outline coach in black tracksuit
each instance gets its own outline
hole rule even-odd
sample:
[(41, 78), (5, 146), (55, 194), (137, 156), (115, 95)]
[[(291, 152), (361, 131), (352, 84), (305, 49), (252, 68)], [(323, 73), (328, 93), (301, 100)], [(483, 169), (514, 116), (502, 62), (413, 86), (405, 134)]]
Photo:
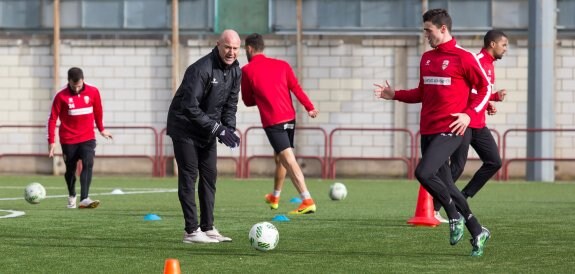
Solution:
[[(232, 30), (227, 30), (222, 33), (217, 45), (211, 52), (188, 67), (182, 81), (170, 105), (167, 121), (167, 134), (173, 139), (174, 154), (178, 167), (178, 194), (185, 220), (185, 227), (184, 242), (207, 242), (205, 241), (194, 241), (196, 234), (213, 230), (213, 212), (215, 199), (217, 171), (217, 148), (216, 137), (222, 143), (229, 147), (239, 147), (239, 137), (235, 135), (237, 104), (240, 87), (241, 72), (237, 58), (241, 41), (236, 32)], [(198, 192), (201, 213), (199, 225), (197, 218), (197, 210), (195, 200), (195, 183), (199, 173)], [(192, 236), (190, 241), (185, 240)]]

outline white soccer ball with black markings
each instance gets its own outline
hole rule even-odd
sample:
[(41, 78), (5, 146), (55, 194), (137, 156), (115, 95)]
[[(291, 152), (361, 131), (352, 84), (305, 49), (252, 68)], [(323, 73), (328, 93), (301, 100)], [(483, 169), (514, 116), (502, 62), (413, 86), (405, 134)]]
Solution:
[(272, 224), (268, 222), (261, 222), (254, 225), (251, 229), (249, 233), (249, 238), (251, 246), (258, 250), (262, 251), (266, 251), (273, 250), (277, 245), (279, 241), (279, 233), (276, 227)]
[(39, 183), (37, 182), (33, 182), (26, 186), (24, 196), (25, 200), (31, 204), (37, 204), (46, 197), (46, 191), (44, 187)]
[(346, 186), (342, 183), (338, 182), (336, 182), (330, 186), (329, 197), (333, 200), (337, 201), (345, 199), (347, 195), (347, 190)]

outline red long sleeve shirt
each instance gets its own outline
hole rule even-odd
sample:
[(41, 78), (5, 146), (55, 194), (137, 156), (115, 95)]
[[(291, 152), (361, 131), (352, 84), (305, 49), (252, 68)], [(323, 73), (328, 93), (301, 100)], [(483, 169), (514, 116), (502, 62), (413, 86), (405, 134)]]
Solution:
[[(485, 73), (474, 54), (458, 46), (454, 38), (423, 54), (420, 64), (420, 79), (418, 87), (414, 89), (396, 91), (394, 99), (408, 103), (422, 103), (420, 123), (420, 132), (424, 135), (452, 132), (449, 126), (456, 118), (450, 114), (459, 113), (467, 113), (472, 119), (476, 114), (485, 110), (491, 93), (491, 87)], [(477, 95), (468, 101), (472, 87), (477, 87)]]
[[(482, 67), (486, 73), (488, 80), (489, 80), (492, 91), (490, 98), (490, 101), (501, 101), (497, 92), (493, 89), (495, 81), (494, 64), (495, 58), (488, 53), (484, 48), (476, 55)], [(486, 118), (485, 109), (479, 113), (477, 113), (471, 116), (471, 121), (469, 125), (470, 128), (475, 128), (477, 129), (486, 127)], [(474, 87), (470, 95), (470, 101), (477, 96), (477, 91)]]
[(94, 123), (100, 132), (104, 130), (103, 119), (103, 114), (100, 94), (97, 88), (84, 83), (84, 87), (79, 94), (74, 94), (70, 89), (68, 85), (56, 94), (54, 98), (47, 126), (48, 132), (48, 143), (51, 144), (55, 142), (55, 131), (57, 120), (60, 119), (59, 136), (61, 144), (75, 144), (95, 139)]
[(307, 111), (313, 110), (314, 106), (306, 94), (300, 86), (289, 64), (284, 61), (267, 57), (263, 54), (258, 54), (253, 57), (248, 64), (242, 68), (241, 92), (243, 101), (246, 106), (257, 106), (259, 110), (263, 127), (267, 127), (296, 119), (296, 114), (291, 97), (290, 90), (294, 94), (300, 103), (304, 106)]

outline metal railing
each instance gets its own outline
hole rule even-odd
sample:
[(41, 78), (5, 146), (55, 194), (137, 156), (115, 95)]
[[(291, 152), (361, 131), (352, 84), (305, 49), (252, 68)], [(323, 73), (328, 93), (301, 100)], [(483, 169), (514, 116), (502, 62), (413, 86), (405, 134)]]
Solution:
[(561, 129), (555, 128), (515, 128), (506, 130), (503, 135), (502, 155), (502, 159), (503, 167), (502, 165), (503, 180), (507, 181), (509, 178), (509, 164), (513, 162), (520, 161), (575, 161), (575, 158), (546, 157), (516, 157), (508, 158), (506, 152), (507, 146), (507, 142), (508, 134), (512, 132), (524, 132), (528, 133), (541, 132), (575, 132), (574, 128)]
[[(396, 160), (402, 161), (406, 164), (407, 168), (407, 173), (406, 175), (408, 179), (414, 179), (414, 169), (413, 160), (415, 156), (414, 151), (414, 145), (415, 145), (413, 133), (405, 128), (334, 128), (329, 135), (329, 151), (328, 155), (329, 167), (329, 178), (335, 179), (336, 175), (336, 165), (337, 161), (344, 160)], [(371, 157), (359, 157), (341, 156), (333, 157), (333, 142), (334, 136), (336, 132), (341, 132), (343, 131), (358, 131), (365, 132), (363, 131), (382, 132), (399, 132), (407, 134), (409, 139), (409, 143), (410, 155), (406, 156), (393, 156)]]
[[(338, 161), (349, 160), (361, 161), (370, 160), (400, 161), (405, 163), (407, 167), (406, 177), (414, 180), (414, 172), (419, 160), (419, 131), (415, 134), (405, 128), (335, 128), (329, 134), (322, 127), (295, 127), (299, 130), (319, 132), (323, 137), (323, 145), (324, 151), (323, 155), (296, 155), (296, 158), (313, 159), (320, 163), (321, 173), (321, 178), (328, 178), (333, 179), (337, 176), (336, 167)], [(404, 156), (387, 156), (375, 157), (353, 156), (334, 156), (334, 141), (338, 132), (378, 132), (401, 133), (407, 135), (407, 148), (409, 152)], [(153, 155), (144, 154), (98, 154), (97, 157), (106, 158), (146, 158), (152, 162), (152, 176), (161, 177), (166, 176), (166, 161), (174, 156), (165, 156), (165, 128), (158, 132), (155, 128), (148, 126), (108, 126), (107, 129), (138, 130), (149, 131), (152, 137)], [(496, 180), (509, 180), (509, 165), (514, 162), (521, 161), (575, 161), (574, 157), (509, 157), (507, 153), (509, 134), (513, 132), (575, 132), (573, 128), (566, 129), (548, 128), (516, 128), (506, 130), (503, 136), (495, 129), (490, 129), (495, 138), (502, 157), (503, 166), (496, 176)], [(273, 158), (273, 154), (267, 155), (256, 154), (247, 156), (247, 149), (249, 145), (249, 133), (257, 129), (263, 129), (259, 126), (253, 126), (247, 128), (243, 135), (241, 130), (236, 130), (242, 140), (238, 156), (219, 156), (218, 159), (226, 159), (234, 161), (236, 171), (234, 175), (238, 178), (250, 178), (250, 161), (259, 158)], [(47, 156), (47, 152), (33, 152), (0, 152), (0, 157), (42, 157)], [(5, 129), (45, 129), (46, 125), (0, 125), (0, 133)], [(475, 157), (468, 160), (480, 160)]]

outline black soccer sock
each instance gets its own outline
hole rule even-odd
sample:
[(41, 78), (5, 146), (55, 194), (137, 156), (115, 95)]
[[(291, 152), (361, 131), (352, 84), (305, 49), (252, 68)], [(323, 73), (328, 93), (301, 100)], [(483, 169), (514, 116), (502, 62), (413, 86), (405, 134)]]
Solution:
[(460, 218), (460, 214), (455, 206), (453, 201), (450, 198), (448, 206), (446, 206), (444, 207), (449, 220), (454, 219), (458, 219)]
[(472, 236), (472, 237), (476, 237), (478, 235), (482, 232), (482, 227), (476, 217), (471, 214), (469, 214), (466, 218), (466, 222), (465, 224), (467, 228)]

